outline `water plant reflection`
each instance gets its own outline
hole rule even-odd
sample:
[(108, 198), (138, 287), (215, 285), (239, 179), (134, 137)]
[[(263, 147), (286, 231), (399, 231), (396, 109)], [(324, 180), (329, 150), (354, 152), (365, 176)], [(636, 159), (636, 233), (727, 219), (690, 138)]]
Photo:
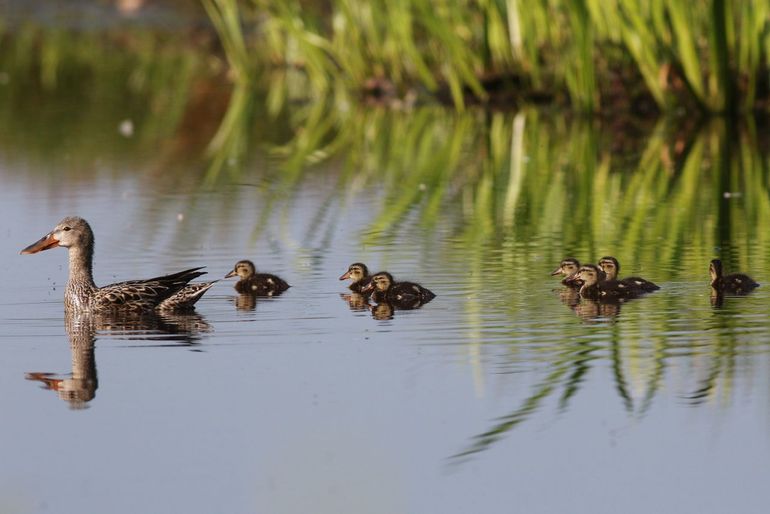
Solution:
[(196, 313), (138, 313), (123, 312), (94, 314), (86, 312), (75, 313), (67, 311), (65, 318), (65, 329), (70, 342), (70, 348), (72, 356), (72, 371), (68, 376), (56, 373), (44, 372), (29, 372), (25, 374), (25, 379), (41, 382), (44, 388), (53, 391), (73, 409), (84, 409), (89, 402), (95, 398), (98, 385), (97, 369), (95, 355), (95, 344), (100, 334), (136, 341), (151, 341), (154, 346), (191, 346), (196, 344), (201, 334), (210, 331), (210, 327), (203, 317)]

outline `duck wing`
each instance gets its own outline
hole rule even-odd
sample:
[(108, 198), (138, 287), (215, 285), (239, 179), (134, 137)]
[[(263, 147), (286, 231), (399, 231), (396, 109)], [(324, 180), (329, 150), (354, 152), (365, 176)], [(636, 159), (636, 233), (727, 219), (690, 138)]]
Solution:
[(407, 303), (415, 301), (422, 303), (426, 303), (435, 298), (435, 294), (418, 284), (409, 282), (400, 282), (392, 285), (388, 292), (388, 299), (393, 302), (403, 302)]
[(660, 289), (660, 286), (652, 282), (640, 277), (633, 276), (622, 279), (621, 282), (631, 287), (636, 288), (644, 292), (651, 292)]
[(157, 307), (165, 300), (171, 297), (186, 287), (190, 281), (206, 273), (200, 271), (201, 267), (186, 270), (173, 274), (161, 276), (145, 280), (135, 280), (116, 283), (99, 288), (94, 293), (91, 300), (91, 306), (96, 309), (102, 309), (123, 308), (141, 310), (151, 310)]
[(214, 285), (218, 280), (213, 281), (189, 284), (184, 287), (180, 290), (164, 300), (158, 305), (158, 309), (166, 311), (171, 310), (187, 310), (192, 309), (195, 303), (202, 297), (204, 293)]
[(745, 294), (751, 291), (760, 285), (750, 277), (741, 273), (734, 273), (726, 276), (722, 278), (722, 285), (721, 289), (728, 294)]

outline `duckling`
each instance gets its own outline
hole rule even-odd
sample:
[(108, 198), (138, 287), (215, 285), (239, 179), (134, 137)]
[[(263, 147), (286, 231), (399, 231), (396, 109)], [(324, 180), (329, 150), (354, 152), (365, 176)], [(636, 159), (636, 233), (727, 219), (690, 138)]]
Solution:
[(578, 260), (570, 257), (562, 260), (558, 268), (555, 269), (551, 274), (552, 277), (560, 274), (565, 276), (560, 283), (579, 290), (583, 283), (576, 279), (576, 274), (580, 268), (580, 264)]
[(597, 266), (592, 264), (582, 265), (577, 274), (577, 278), (583, 281), (583, 285), (580, 290), (581, 297), (590, 299), (605, 300), (617, 300), (634, 298), (642, 292), (638, 289), (618, 281), (614, 281), (602, 280), (603, 271)]
[(356, 293), (361, 293), (363, 288), (372, 280), (367, 267), (364, 263), (357, 262), (350, 265), (346, 273), (340, 276), (339, 280), (350, 279), (354, 281), (348, 286), (350, 290)]
[(435, 298), (435, 294), (418, 284), (410, 282), (395, 282), (392, 275), (387, 272), (379, 272), (371, 277), (370, 283), (366, 285), (362, 291), (364, 293), (371, 292), (372, 298), (377, 302), (385, 302), (390, 303), (399, 308), (415, 308)]
[(640, 277), (628, 277), (619, 280), (617, 277), (620, 270), (620, 265), (617, 259), (611, 256), (605, 256), (599, 261), (598, 265), (606, 274), (606, 280), (618, 281), (630, 287), (634, 287), (644, 292), (651, 292), (660, 289), (660, 287), (652, 282)]
[(255, 265), (250, 260), (241, 260), (235, 264), (234, 269), (227, 274), (224, 278), (228, 278), (239, 275), (240, 279), (233, 287), (240, 293), (246, 293), (254, 295), (267, 296), (277, 295), (288, 289), (290, 285), (282, 279), (273, 274), (261, 273), (256, 273)]
[(748, 293), (760, 285), (746, 274), (736, 273), (727, 275), (723, 275), (723, 269), (721, 260), (717, 259), (711, 260), (709, 270), (711, 278), (711, 284), (712, 288), (720, 293), (735, 294), (741, 295)]

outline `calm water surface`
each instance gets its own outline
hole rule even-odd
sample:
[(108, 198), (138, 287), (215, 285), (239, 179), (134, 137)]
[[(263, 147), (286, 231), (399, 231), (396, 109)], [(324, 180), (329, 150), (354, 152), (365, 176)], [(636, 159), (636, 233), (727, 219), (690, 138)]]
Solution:
[[(647, 146), (629, 156), (598, 141), (591, 127), (550, 125), (531, 114), (493, 116), (487, 145), (463, 144), (458, 168), (426, 167), (395, 139), (391, 158), (356, 169), (334, 159), (295, 175), (280, 171), (271, 158), (249, 160), (236, 174), (200, 177), (194, 169), (167, 170), (169, 159), (140, 136), (128, 140), (116, 130), (122, 118), (104, 115), (89, 132), (76, 122), (60, 142), (41, 148), (34, 130), (22, 126), (0, 150), (0, 254), (0, 388), (0, 512), (264, 512), (277, 513), (660, 512), (765, 513), (770, 499), (770, 290), (766, 156), (749, 143), (727, 149), (719, 127), (694, 136), (669, 165), (666, 134), (653, 133)], [(294, 285), (284, 296), (250, 302), (237, 296), (230, 281), (221, 281), (199, 301), (196, 314), (125, 319), (84, 317), (64, 320), (63, 303), (67, 254), (62, 248), (24, 257), (19, 251), (72, 213), (90, 220), (96, 235), (96, 283), (154, 276), (204, 264), (212, 279), (222, 278), (238, 259), (248, 258)], [(662, 291), (615, 307), (570, 302), (550, 272), (566, 254), (592, 261), (612, 252), (625, 264), (622, 274), (640, 274), (662, 285)], [(387, 313), (348, 303), (340, 276), (354, 260), (424, 284), (438, 297), (418, 310)], [(473, 141), (486, 116), (457, 117), (423, 111), (400, 116), (369, 143), (399, 136), (412, 120), (427, 120), (426, 148), (465, 133)], [(765, 285), (751, 295), (711, 305), (707, 261), (717, 255)], [(433, 163), (452, 153), (439, 147), (428, 156)], [(364, 114), (365, 122), (381, 123), (382, 114)]]

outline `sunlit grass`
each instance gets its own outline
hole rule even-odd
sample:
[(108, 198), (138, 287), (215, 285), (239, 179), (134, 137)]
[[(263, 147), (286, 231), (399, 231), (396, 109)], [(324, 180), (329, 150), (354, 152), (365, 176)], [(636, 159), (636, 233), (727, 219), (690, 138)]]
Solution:
[[(469, 94), (483, 101), (488, 96), (481, 80), (487, 78), (517, 77), (508, 87), (525, 96), (535, 90), (549, 90), (557, 96), (566, 91), (574, 108), (590, 113), (602, 108), (602, 96), (617, 96), (614, 73), (620, 69), (628, 81), (641, 76), (646, 92), (663, 111), (694, 107), (711, 112), (750, 111), (755, 105), (759, 77), (767, 71), (768, 29), (768, 4), (762, 0), (734, 1), (641, 0), (521, 1), (444, 2), (433, 0), (416, 0), (352, 2), (348, 0), (334, 0), (325, 8), (288, 1), (272, 2), (252, 0), (261, 15), (269, 61), (303, 68), (313, 94), (325, 94), (340, 86), (354, 96), (376, 84), (392, 88), (400, 96), (423, 89), (434, 94), (445, 87), (456, 107), (462, 109)], [(632, 110), (636, 84), (625, 84), (632, 96), (621, 99)], [(225, 44), (238, 36), (217, 24)], [(238, 5), (235, 0), (216, 0), (220, 4)], [(251, 60), (258, 61), (262, 52), (255, 52)]]

